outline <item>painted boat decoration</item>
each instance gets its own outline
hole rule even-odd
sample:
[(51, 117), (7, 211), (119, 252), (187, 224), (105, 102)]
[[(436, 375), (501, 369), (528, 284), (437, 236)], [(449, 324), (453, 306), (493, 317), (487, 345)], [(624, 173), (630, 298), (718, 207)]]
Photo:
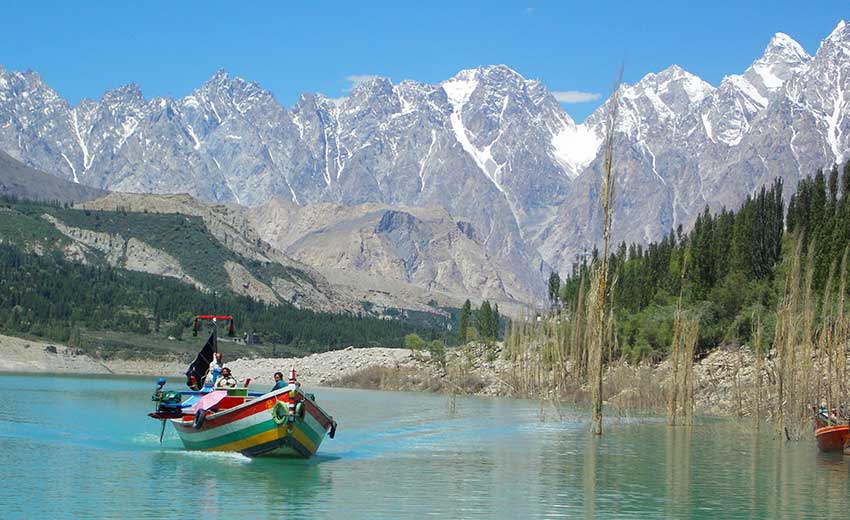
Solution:
[(157, 410), (148, 416), (162, 421), (161, 440), (167, 421), (172, 424), (186, 449), (195, 450), (238, 452), (250, 457), (263, 456), (291, 456), (308, 458), (315, 454), (326, 435), (334, 439), (337, 425), (333, 418), (318, 405), (314, 394), (303, 392), (292, 368), (288, 385), (266, 393), (248, 392), (249, 379), (242, 387), (216, 388), (209, 381), (202, 387), (202, 374), (215, 364), (217, 348), (216, 323), (220, 319), (229, 320), (232, 334), (232, 318), (228, 316), (200, 316), (196, 319), (210, 319), (212, 323), (212, 335), (187, 371), (187, 385), (193, 390), (176, 392), (164, 390), (165, 379), (160, 378), (152, 400), (157, 403)]

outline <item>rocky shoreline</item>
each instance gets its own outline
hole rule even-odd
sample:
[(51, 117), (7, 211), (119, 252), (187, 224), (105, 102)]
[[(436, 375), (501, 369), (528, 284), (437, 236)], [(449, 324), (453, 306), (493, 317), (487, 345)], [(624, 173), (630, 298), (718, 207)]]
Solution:
[(180, 374), (186, 370), (179, 363), (154, 360), (147, 361), (125, 360), (105, 360), (97, 359), (85, 354), (82, 350), (52, 342), (46, 342), (0, 335), (0, 355), (3, 361), (0, 372), (59, 374), (85, 374), (100, 375), (105, 374), (128, 375), (153, 375), (157, 374), (170, 375)]
[[(273, 373), (277, 371), (288, 373), (291, 368), (296, 368), (299, 380), (304, 384), (315, 386), (329, 386), (340, 379), (362, 370), (378, 367), (388, 369), (425, 369), (428, 364), (425, 360), (417, 360), (409, 350), (388, 348), (350, 348), (315, 354), (300, 358), (266, 358), (229, 360), (224, 352), (224, 362), (240, 381), (250, 378), (252, 386), (265, 387), (274, 385)], [(81, 350), (56, 343), (0, 335), (0, 354), (4, 360), (0, 372), (19, 373), (92, 374), (138, 375), (182, 377), (186, 369), (186, 363), (177, 361), (149, 360), (97, 359), (88, 355)]]
[[(499, 345), (486, 356), (482, 345), (478, 352), (473, 348), (449, 350), (445, 367), (433, 361), (427, 352), (414, 353), (405, 349), (381, 348), (349, 348), (296, 358), (227, 359), (226, 352), (224, 361), (240, 382), (250, 378), (252, 388), (260, 390), (273, 386), (273, 372), (280, 371), (287, 375), (291, 368), (296, 368), (299, 380), (306, 386), (325, 386), (391, 390), (424, 391), (493, 396), (524, 397), (517, 387), (511, 363), (501, 358)], [(181, 382), (186, 367), (184, 362), (152, 360), (103, 360), (92, 358), (78, 349), (57, 344), (0, 335), (0, 348), (4, 361), (1, 372), (36, 373), (141, 375), (171, 377)], [(751, 415), (754, 374), (750, 354), (744, 351), (717, 349), (694, 365), (696, 414), (718, 416)], [(610, 366), (605, 375), (607, 405), (624, 410), (659, 408), (664, 401), (664, 385), (669, 369), (666, 362), (658, 365)], [(579, 403), (585, 397), (581, 388), (577, 388), (572, 399)], [(452, 368), (463, 365), (462, 375)]]

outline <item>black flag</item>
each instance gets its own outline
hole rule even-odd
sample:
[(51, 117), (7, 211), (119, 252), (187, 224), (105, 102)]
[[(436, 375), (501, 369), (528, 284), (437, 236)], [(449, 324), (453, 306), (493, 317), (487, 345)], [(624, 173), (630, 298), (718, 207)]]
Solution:
[(203, 380), (213, 359), (215, 351), (215, 331), (213, 331), (206, 343), (194, 360), (189, 366), (186, 372), (187, 380), (187, 386), (194, 390), (199, 390), (203, 385)]

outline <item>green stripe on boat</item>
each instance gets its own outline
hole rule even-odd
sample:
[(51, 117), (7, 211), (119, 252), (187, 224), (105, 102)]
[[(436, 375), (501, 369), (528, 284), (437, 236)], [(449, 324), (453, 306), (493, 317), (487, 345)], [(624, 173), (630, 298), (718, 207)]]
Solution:
[[(240, 430), (204, 441), (192, 441), (192, 434), (185, 434), (180, 436), (184, 444), (188, 449), (199, 450), (211, 449), (226, 444), (239, 441), (249, 437), (269, 431), (279, 427), (274, 422), (270, 416), (268, 420), (253, 425)], [(311, 427), (303, 422), (299, 421), (295, 426), (306, 436), (312, 440), (318, 448), (324, 436), (324, 432), (319, 433), (314, 431)]]

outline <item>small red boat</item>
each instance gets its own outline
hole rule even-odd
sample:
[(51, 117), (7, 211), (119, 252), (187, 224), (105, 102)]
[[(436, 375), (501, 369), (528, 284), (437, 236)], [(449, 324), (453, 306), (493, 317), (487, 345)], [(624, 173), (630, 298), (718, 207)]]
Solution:
[(850, 435), (850, 425), (838, 425), (834, 426), (828, 426), (817, 428), (815, 432), (817, 443), (819, 450), (825, 452), (840, 451), (844, 450), (844, 447), (848, 440), (848, 435)]

